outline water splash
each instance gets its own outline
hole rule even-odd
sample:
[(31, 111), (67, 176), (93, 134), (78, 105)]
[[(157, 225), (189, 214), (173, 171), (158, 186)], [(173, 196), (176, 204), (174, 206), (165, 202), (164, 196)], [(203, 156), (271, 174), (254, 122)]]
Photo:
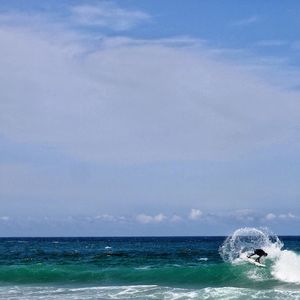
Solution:
[(252, 252), (256, 249), (262, 249), (267, 250), (272, 249), (272, 253), (275, 250), (280, 250), (283, 246), (283, 244), (275, 234), (271, 233), (268, 229), (264, 228), (256, 228), (246, 227), (238, 229), (230, 236), (226, 239), (222, 245), (219, 250), (220, 254), (224, 261), (233, 262), (241, 257), (242, 253)]
[(267, 259), (270, 261), (270, 270), (271, 274), (275, 279), (286, 282), (300, 284), (300, 255), (290, 250), (283, 250), (283, 244), (277, 236), (265, 228), (251, 228), (247, 227), (238, 229), (230, 236), (223, 243), (219, 250), (220, 254), (224, 261), (232, 263), (238, 262), (248, 253), (259, 248), (268, 253)]

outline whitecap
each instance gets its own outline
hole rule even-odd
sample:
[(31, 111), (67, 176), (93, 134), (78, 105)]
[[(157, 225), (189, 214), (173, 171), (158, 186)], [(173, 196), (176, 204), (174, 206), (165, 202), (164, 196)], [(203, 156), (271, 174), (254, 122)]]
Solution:
[(199, 258), (196, 260), (201, 261), (208, 261), (208, 258), (204, 257), (200, 257), (202, 258)]

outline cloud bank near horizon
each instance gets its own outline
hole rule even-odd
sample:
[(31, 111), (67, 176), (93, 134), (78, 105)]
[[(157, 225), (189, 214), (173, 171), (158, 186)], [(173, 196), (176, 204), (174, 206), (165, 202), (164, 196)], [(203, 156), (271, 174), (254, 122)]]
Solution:
[[(192, 208), (188, 214), (165, 214), (161, 212), (155, 215), (149, 215), (142, 213), (135, 215), (112, 215), (108, 214), (98, 215), (87, 215), (67, 216), (63, 217), (57, 216), (44, 216), (36, 217), (28, 216), (18, 217), (0, 216), (0, 236), (40, 236), (42, 232), (47, 235), (58, 236), (62, 235), (71, 236), (86, 236), (99, 235), (104, 236), (121, 235), (140, 235), (142, 231), (146, 235), (174, 235), (174, 228), (177, 235), (221, 235), (234, 229), (233, 225), (240, 227), (271, 227), (275, 229), (277, 233), (281, 234), (294, 233), (298, 231), (294, 228), (300, 224), (300, 216), (289, 212), (279, 214), (269, 213), (265, 215), (259, 211), (249, 210), (238, 210), (221, 213), (214, 213), (202, 212), (198, 214), (200, 210)], [(288, 232), (282, 228), (282, 223), (293, 228)], [(60, 231), (61, 227), (65, 228), (64, 234)]]

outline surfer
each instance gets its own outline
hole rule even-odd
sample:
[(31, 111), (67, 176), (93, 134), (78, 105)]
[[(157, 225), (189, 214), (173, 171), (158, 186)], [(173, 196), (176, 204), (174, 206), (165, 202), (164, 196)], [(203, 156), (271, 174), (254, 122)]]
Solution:
[(260, 259), (262, 256), (266, 256), (268, 255), (264, 250), (260, 249), (255, 249), (254, 253), (250, 255), (246, 256), (249, 258), (255, 255), (259, 255), (258, 256), (255, 260), (256, 262), (260, 263)]

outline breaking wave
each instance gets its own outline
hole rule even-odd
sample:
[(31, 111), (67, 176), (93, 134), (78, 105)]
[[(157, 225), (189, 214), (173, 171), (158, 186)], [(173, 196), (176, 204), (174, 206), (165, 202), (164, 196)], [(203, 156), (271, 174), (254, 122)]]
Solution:
[(219, 251), (221, 256), (225, 262), (229, 262), (235, 264), (245, 263), (242, 258), (246, 253), (250, 253), (259, 248), (264, 250), (268, 255), (265, 262), (269, 268), (270, 272), (274, 279), (290, 283), (295, 283), (300, 284), (300, 255), (293, 251), (289, 250), (283, 250), (284, 244), (275, 234), (264, 228), (262, 229), (245, 227), (247, 228), (241, 228), (237, 230), (225, 240)]

